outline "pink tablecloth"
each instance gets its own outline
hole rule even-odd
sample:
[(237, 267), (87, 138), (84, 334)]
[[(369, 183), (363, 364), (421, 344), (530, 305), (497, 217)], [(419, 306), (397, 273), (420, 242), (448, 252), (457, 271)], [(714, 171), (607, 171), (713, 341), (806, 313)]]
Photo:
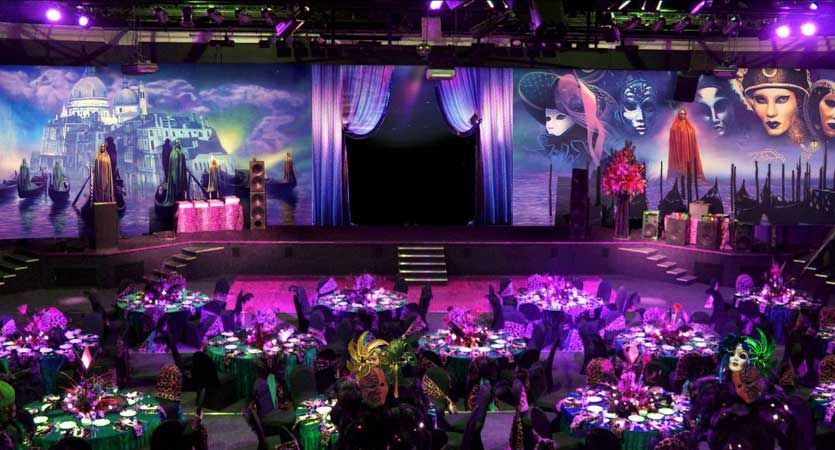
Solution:
[(215, 200), (192, 202), (188, 201), (178, 202), (175, 228), (177, 233), (188, 233), (206, 231), (239, 230), (243, 229), (243, 212), (242, 207), (238, 199), (234, 197), (227, 197), (225, 201)]

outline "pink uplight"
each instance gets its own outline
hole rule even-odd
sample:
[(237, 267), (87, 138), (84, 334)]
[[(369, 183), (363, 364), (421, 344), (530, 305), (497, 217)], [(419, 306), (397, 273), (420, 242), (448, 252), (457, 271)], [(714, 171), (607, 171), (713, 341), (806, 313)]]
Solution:
[(60, 20), (61, 18), (61, 13), (58, 9), (54, 8), (49, 8), (46, 12), (45, 14), (47, 19), (52, 22), (56, 22)]
[(790, 27), (787, 25), (781, 25), (776, 28), (775, 33), (777, 37), (782, 38), (786, 38), (790, 36), (791, 32)]
[(812, 22), (806, 22), (801, 25), (800, 30), (801, 30), (801, 34), (805, 36), (812, 36), (816, 33), (817, 29), (816, 25)]

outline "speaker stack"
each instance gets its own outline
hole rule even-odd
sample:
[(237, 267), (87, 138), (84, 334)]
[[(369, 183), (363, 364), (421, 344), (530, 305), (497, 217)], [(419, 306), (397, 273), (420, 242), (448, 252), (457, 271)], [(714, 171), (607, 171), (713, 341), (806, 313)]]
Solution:
[(569, 232), (571, 239), (589, 239), (589, 218), (590, 200), (588, 194), (588, 170), (576, 168), (572, 170), (572, 175), (570, 199)]
[(686, 215), (682, 215), (682, 218), (676, 217), (676, 214), (665, 216), (665, 235), (667, 243), (678, 245), (687, 245), (689, 234), (689, 220)]
[(657, 210), (648, 210), (643, 212), (643, 216), (642, 237), (646, 239), (650, 239), (657, 240), (659, 235), (659, 218), (660, 212)]
[(753, 229), (753, 225), (749, 223), (734, 222), (734, 250), (738, 252), (748, 252), (752, 251), (754, 242)]
[(698, 248), (715, 250), (719, 248), (720, 240), (720, 231), (721, 223), (715, 220), (711, 221), (699, 220), (697, 227), (697, 240), (696, 244)]
[(101, 249), (117, 248), (119, 239), (119, 224), (118, 209), (115, 202), (94, 202), (93, 207), (94, 223), (92, 239), (90, 243), (92, 248)]
[(265, 165), (264, 161), (258, 161), (254, 159), (250, 162), (249, 182), (250, 196), (250, 229), (266, 229), (267, 204), (266, 203), (266, 180)]

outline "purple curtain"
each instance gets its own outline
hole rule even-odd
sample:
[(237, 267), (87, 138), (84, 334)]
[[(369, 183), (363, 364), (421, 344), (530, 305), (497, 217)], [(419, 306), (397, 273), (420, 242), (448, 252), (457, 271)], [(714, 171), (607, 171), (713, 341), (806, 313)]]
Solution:
[(512, 166), (512, 100), (513, 78), (512, 69), (490, 68), (458, 68), (454, 79), (438, 81), (437, 88), (440, 107), (447, 122), (453, 130), (462, 135), (471, 133), (478, 126), (479, 137), (478, 141), (477, 206), (477, 221), (482, 224), (499, 225), (512, 223), (511, 206)]
[(386, 111), (390, 95), (390, 83), (393, 66), (352, 66), (314, 65), (312, 89), (313, 197), (313, 224), (324, 226), (348, 225), (350, 216), (347, 188), (347, 165), (343, 129), (351, 137), (360, 138), (371, 134), (381, 123)]

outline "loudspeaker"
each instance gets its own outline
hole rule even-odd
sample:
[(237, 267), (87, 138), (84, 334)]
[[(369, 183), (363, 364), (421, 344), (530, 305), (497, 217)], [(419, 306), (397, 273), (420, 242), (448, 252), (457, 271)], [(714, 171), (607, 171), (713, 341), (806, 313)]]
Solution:
[(678, 245), (686, 245), (689, 237), (689, 219), (677, 219), (667, 216), (665, 219), (665, 237), (667, 243)]
[(249, 181), (250, 193), (250, 229), (266, 229), (267, 206), (265, 165), (264, 161), (258, 161), (254, 159), (250, 163)]
[(694, 201), (689, 203), (688, 207), (688, 211), (691, 218), (701, 219), (704, 216), (709, 214), (709, 209), (710, 205), (708, 203), (700, 201)]
[(721, 223), (717, 221), (699, 221), (697, 227), (697, 236), (696, 247), (704, 249), (718, 249), (720, 244), (719, 233)]
[(648, 210), (643, 212), (642, 238), (649, 239), (657, 240), (659, 235), (659, 218), (660, 212), (657, 210)]
[(673, 98), (675, 101), (682, 102), (692, 102), (694, 101), (699, 79), (699, 75), (683, 74), (677, 74), (676, 83)]
[(733, 234), (734, 238), (734, 250), (738, 252), (750, 252), (753, 248), (753, 225), (749, 223), (734, 222)]
[(119, 232), (119, 226), (118, 209), (115, 202), (93, 203), (94, 225), (94, 230), (90, 244), (92, 248), (99, 249), (118, 248)]
[(569, 235), (571, 239), (589, 239), (589, 217), (590, 201), (588, 195), (588, 170), (574, 168), (572, 174), (570, 200), (569, 229)]

